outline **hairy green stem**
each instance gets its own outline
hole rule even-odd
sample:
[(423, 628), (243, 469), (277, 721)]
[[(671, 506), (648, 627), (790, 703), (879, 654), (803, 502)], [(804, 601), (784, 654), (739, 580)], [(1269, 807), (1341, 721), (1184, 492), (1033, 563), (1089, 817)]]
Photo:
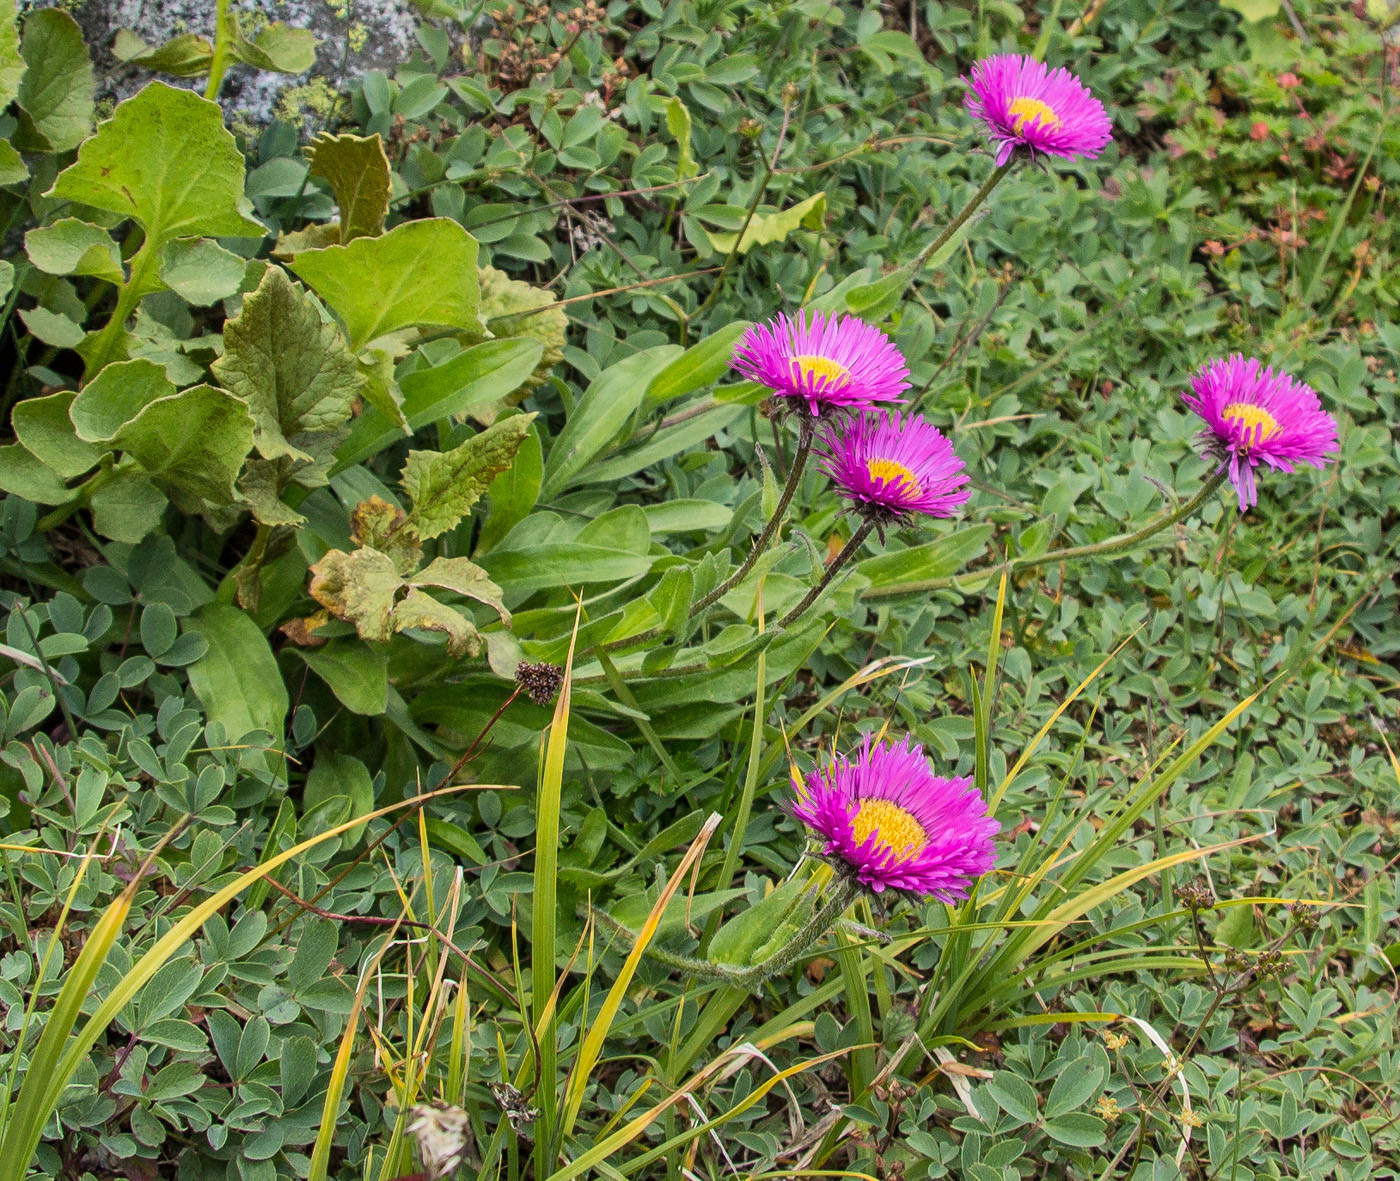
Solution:
[(204, 95), (206, 99), (212, 101), (216, 99), (227, 69), (231, 42), (235, 34), (236, 24), (232, 13), (231, 0), (217, 0), (215, 28), (215, 42), (208, 80)]
[(778, 622), (778, 628), (786, 628), (807, 610), (823, 593), (836, 575), (856, 553), (874, 528), (875, 521), (867, 517), (861, 523), (841, 550), (827, 566), (820, 581), (810, 589), (805, 597)]
[(815, 431), (815, 419), (805, 413), (800, 420), (800, 436), (790, 472), (776, 508), (745, 559), (735, 573), (693, 605), (692, 612), (697, 613), (711, 606), (741, 582), (752, 568), (777, 532), (802, 476), (813, 442)]
[(916, 256), (911, 269), (911, 274), (917, 274), (928, 259), (935, 256), (953, 237), (968, 219), (987, 198), (996, 187), (1020, 162), (1014, 154), (1006, 163), (996, 168), (969, 201), (935, 239)]
[[(1007, 567), (1010, 574), (1085, 557), (1114, 555), (1137, 547), (1158, 533), (1190, 515), (1216, 491), (1226, 478), (1226, 470), (1224, 465), (1208, 479), (1191, 499), (1173, 509), (1165, 510), (1138, 530), (1095, 543), (1052, 550), (1040, 555), (1028, 555), (1010, 560)], [(864, 597), (870, 599), (890, 598), (913, 594), (924, 594), (935, 590), (960, 586), (969, 579), (990, 578), (994, 572), (990, 570), (977, 570), (958, 575), (875, 588), (867, 592)]]

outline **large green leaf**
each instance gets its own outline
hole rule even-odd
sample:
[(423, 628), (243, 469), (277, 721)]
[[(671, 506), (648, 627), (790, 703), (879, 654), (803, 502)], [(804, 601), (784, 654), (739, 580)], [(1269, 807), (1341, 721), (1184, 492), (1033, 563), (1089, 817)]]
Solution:
[(357, 351), (371, 342), (402, 329), (421, 326), (442, 327), (481, 336), (478, 313), (477, 242), (456, 222), (442, 217), (406, 222), (379, 237), (356, 239), (346, 245), (299, 252), (290, 268), (313, 288), (345, 324), (352, 348)]
[(509, 467), (534, 419), (534, 413), (505, 418), (447, 452), (410, 451), (402, 473), (402, 484), (413, 505), (406, 524), (421, 538), (433, 538), (452, 528), (461, 520), (498, 475)]
[(80, 391), (68, 411), (78, 437), (90, 443), (111, 444), (123, 426), (156, 400), (175, 394), (176, 388), (159, 364), (143, 358), (108, 365)]
[(495, 478), (488, 490), (489, 512), (478, 536), (477, 552), (488, 552), (502, 541), (516, 524), (525, 518), (537, 503), (543, 471), (542, 449), (537, 428), (532, 426), (523, 441), (512, 464)]
[(177, 506), (186, 511), (200, 511), (206, 503), (223, 508), (238, 500), (233, 484), (253, 444), (253, 422), (244, 403), (226, 391), (207, 385), (194, 387), (155, 401), (116, 434), (115, 445), (135, 458), (140, 465), (166, 486)]
[(314, 139), (308, 150), (310, 158), (310, 175), (327, 180), (338, 207), (340, 241), (342, 245), (360, 237), (380, 235), (389, 207), (391, 189), (390, 166), (379, 134), (363, 137), (349, 134), (335, 135), (323, 132)]
[(48, 226), (29, 230), (25, 237), (25, 248), (30, 261), (40, 270), (51, 275), (64, 276), (73, 275), (98, 277), (115, 284), (123, 283), (125, 277), (117, 245), (108, 231), (99, 226), (74, 218), (64, 218)]
[(967, 527), (948, 535), (923, 544), (870, 557), (856, 563), (859, 573), (870, 579), (874, 587), (903, 582), (945, 577), (955, 572), (970, 559), (980, 554), (995, 528), (991, 525), (980, 524)]
[(206, 37), (190, 33), (179, 34), (158, 46), (152, 46), (130, 30), (119, 28), (112, 43), (112, 54), (119, 61), (154, 71), (179, 76), (196, 76), (206, 74), (212, 62), (213, 46)]
[(388, 677), (387, 653), (354, 640), (336, 640), (317, 648), (297, 648), (293, 649), (322, 679), (345, 707), (355, 713), (368, 716), (381, 716), (387, 707)]
[(147, 477), (135, 471), (117, 475), (94, 491), (90, 503), (95, 529), (101, 536), (133, 545), (145, 538), (161, 521), (168, 502), (166, 495)]
[(159, 270), (160, 281), (191, 305), (209, 306), (238, 292), (243, 283), (247, 261), (207, 238), (171, 241), (162, 252)]
[(25, 70), (25, 65), (21, 53), (15, 0), (0, 0), (0, 110), (6, 108), (18, 95), (20, 82)]
[(68, 488), (51, 468), (21, 445), (17, 443), (0, 446), (0, 490), (38, 504), (56, 505), (68, 502), (76, 496), (76, 492)]
[(219, 383), (247, 403), (255, 425), (255, 442), (259, 453), (266, 458), (289, 457), (308, 462), (316, 456), (304, 448), (315, 445), (308, 435), (318, 435), (339, 442), (341, 426), (348, 421), (363, 380), (338, 326), (324, 322), (309, 298), (276, 266), (269, 266), (256, 290), (245, 297), (240, 315), (224, 324), (224, 353), (212, 366)]
[(265, 636), (249, 616), (237, 608), (221, 603), (208, 603), (185, 621), (185, 630), (199, 635), (209, 644), (206, 654), (188, 667), (189, 682), (210, 721), (222, 722), (229, 742), (237, 742), (254, 730), (270, 732), (275, 742), (280, 741), (289, 705), (287, 690)]
[(257, 69), (290, 74), (301, 74), (312, 68), (315, 63), (316, 36), (310, 30), (294, 27), (282, 22), (274, 22), (265, 26), (251, 39), (238, 35), (234, 38), (233, 53), (238, 60)]
[(80, 148), (76, 162), (60, 173), (48, 195), (75, 201), (132, 218), (146, 231), (147, 243), (160, 247), (173, 238), (199, 236), (264, 236), (264, 226), (244, 215), (244, 162), (232, 135), (224, 128), (221, 108), (187, 90), (174, 88), (157, 81), (116, 107), (115, 111)]
[(730, 371), (730, 364), (737, 341), (750, 326), (749, 321), (735, 320), (688, 349), (653, 377), (647, 387), (644, 400), (647, 407), (663, 404), (712, 384)]
[(12, 413), (12, 426), (18, 442), (64, 480), (73, 479), (92, 469), (106, 452), (106, 448), (95, 446), (77, 437), (68, 412), (75, 398), (73, 391), (59, 391), (49, 395), (23, 400), (16, 405)]
[(509, 625), (510, 616), (501, 599), (501, 590), (480, 566), (464, 558), (446, 558), (438, 557), (407, 580), (415, 587), (431, 586), (448, 590), (490, 606), (497, 612), (503, 622)]
[(573, 482), (601, 452), (624, 441), (624, 428), (640, 404), (651, 381), (682, 353), (678, 346), (663, 345), (634, 354), (609, 367), (590, 383), (551, 447), (546, 462), (541, 498), (549, 502)]
[(784, 210), (770, 214), (754, 214), (741, 235), (707, 230), (707, 234), (714, 252), (728, 254), (736, 250), (742, 255), (755, 246), (781, 241), (800, 228), (821, 230), (825, 225), (826, 202), (825, 192), (819, 192)]
[(66, 151), (78, 145), (90, 131), (94, 104), (94, 74), (80, 28), (69, 14), (55, 8), (32, 11), (25, 20), (21, 50), (26, 67), (17, 87), (17, 101), (21, 109), (17, 145), (24, 148), (49, 151)]

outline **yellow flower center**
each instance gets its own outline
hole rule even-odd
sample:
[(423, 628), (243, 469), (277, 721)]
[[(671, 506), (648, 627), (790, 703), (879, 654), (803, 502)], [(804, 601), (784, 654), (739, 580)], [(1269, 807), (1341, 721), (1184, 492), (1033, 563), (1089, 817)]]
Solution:
[(876, 834), (877, 844), (885, 846), (902, 856), (911, 856), (921, 851), (928, 844), (928, 837), (923, 827), (912, 814), (894, 802), (884, 799), (868, 799), (860, 801), (858, 810), (852, 822), (855, 841), (858, 846), (864, 843), (872, 833)]
[(1009, 104), (1009, 112), (1016, 117), (1013, 129), (1018, 133), (1022, 132), (1027, 122), (1034, 122), (1044, 129), (1057, 129), (1062, 122), (1052, 108), (1042, 100), (1030, 97), (1018, 97)]
[(814, 378), (821, 379), (828, 386), (837, 384), (845, 380), (849, 372), (847, 368), (829, 358), (818, 355), (799, 355), (792, 358), (792, 364), (800, 381)]
[(1221, 412), (1222, 418), (1227, 421), (1240, 423), (1245, 429), (1247, 439), (1252, 442), (1262, 442), (1278, 434), (1281, 428), (1276, 419), (1265, 409), (1255, 404), (1246, 402), (1233, 402), (1226, 405)]
[(910, 469), (897, 461), (881, 458), (874, 458), (866, 461), (867, 471), (872, 479), (879, 480), (897, 488), (902, 485), (904, 491), (913, 496), (918, 496), (921, 491), (919, 483)]

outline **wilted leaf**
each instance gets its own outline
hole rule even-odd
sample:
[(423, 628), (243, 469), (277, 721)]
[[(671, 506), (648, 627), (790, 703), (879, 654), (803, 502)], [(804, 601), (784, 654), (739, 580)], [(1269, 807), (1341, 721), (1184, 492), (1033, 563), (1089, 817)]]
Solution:
[(550, 370), (563, 359), (568, 322), (563, 307), (551, 306), (557, 302), (553, 292), (510, 277), (504, 272), (488, 266), (480, 269), (480, 315), (496, 337), (527, 337), (540, 341), (543, 351), (535, 369), (519, 391), (493, 406), (475, 409), (472, 414), (492, 422), (502, 406), (516, 404), (532, 388), (542, 384)]
[(353, 623), (361, 639), (383, 641), (390, 639), (393, 629), (390, 621), (398, 593), (405, 585), (392, 560), (386, 555), (370, 547), (363, 547), (351, 553), (331, 549), (311, 569), (310, 595), (336, 617)]
[(825, 225), (826, 200), (824, 192), (819, 192), (779, 213), (754, 215), (745, 229), (741, 241), (738, 234), (706, 230), (714, 252), (729, 254), (736, 249), (742, 255), (754, 246), (782, 241), (791, 233), (800, 228), (819, 230)]
[(477, 242), (456, 222), (442, 217), (409, 221), (376, 238), (358, 238), (346, 245), (299, 253), (289, 265), (339, 316), (356, 351), (378, 338), (405, 328), (419, 326), (443, 327), (480, 336), (481, 328), (478, 316)]
[(237, 481), (237, 490), (241, 502), (248, 508), (259, 523), (271, 526), (298, 525), (306, 519), (281, 500), (281, 491), (290, 483), (288, 469), (294, 461), (283, 458), (272, 460), (249, 457)]
[(396, 605), (393, 615), (393, 626), (395, 631), (413, 628), (441, 631), (446, 634), (448, 641), (448, 652), (450, 656), (474, 655), (480, 651), (481, 643), (480, 635), (472, 622), (458, 612), (416, 589), (411, 589), (402, 601)]
[(418, 569), (422, 556), (422, 543), (412, 528), (404, 528), (407, 518), (403, 510), (375, 495), (358, 504), (352, 512), (350, 520), (352, 541), (358, 546), (369, 546), (389, 556), (400, 574), (407, 575)]
[(348, 421), (363, 380), (337, 326), (323, 322), (312, 303), (278, 266), (269, 267), (257, 289), (245, 297), (240, 315), (224, 324), (224, 353), (211, 367), (220, 384), (246, 401), (255, 423), (255, 440), (259, 453), (266, 458), (285, 456), (310, 462), (315, 456), (292, 443), (293, 438), (320, 432), (336, 432)]
[(283, 261), (289, 261), (303, 251), (323, 249), (341, 243), (341, 233), (338, 220), (325, 223), (312, 224), (297, 230), (280, 232), (271, 252), (272, 256)]
[(40, 270), (50, 275), (65, 276), (72, 275), (97, 277), (119, 285), (125, 278), (117, 244), (106, 229), (75, 218), (64, 218), (48, 226), (30, 230), (25, 237), (25, 249), (31, 262)]
[(416, 586), (435, 586), (452, 591), (490, 606), (497, 612), (503, 623), (510, 625), (510, 616), (501, 599), (502, 591), (489, 577), (485, 570), (465, 558), (445, 558), (439, 557), (407, 581)]
[(164, 284), (193, 306), (207, 306), (236, 293), (242, 284), (247, 261), (206, 238), (168, 242), (162, 253), (159, 274)]
[(196, 236), (264, 236), (265, 227), (243, 215), (244, 160), (231, 134), (224, 128), (221, 108), (191, 92), (154, 81), (124, 103), (81, 145), (76, 162), (59, 174), (48, 196), (68, 199), (130, 217), (145, 229), (148, 241), (161, 246), (172, 238)]
[(666, 106), (666, 119), (667, 129), (678, 144), (677, 178), (686, 179), (696, 176), (699, 170), (693, 159), (691, 149), (692, 121), (688, 109), (679, 97), (671, 97)]
[(511, 464), (535, 416), (529, 414), (507, 417), (447, 452), (410, 451), (402, 473), (402, 484), (413, 505), (407, 524), (423, 539), (433, 538), (454, 527), (467, 513), (498, 474)]
[(334, 135), (323, 132), (314, 139), (308, 150), (310, 158), (310, 175), (324, 179), (329, 183), (339, 211), (339, 243), (343, 244), (363, 236), (374, 236), (380, 233), (389, 209), (391, 186), (389, 163), (379, 134), (363, 137), (348, 134)]
[(64, 152), (78, 145), (90, 131), (94, 104), (94, 74), (80, 28), (69, 14), (54, 8), (32, 11), (25, 19), (21, 50), (26, 68), (17, 86), (17, 100), (21, 110), (16, 143), (21, 148)]
[(154, 71), (185, 77), (206, 74), (212, 64), (213, 46), (206, 38), (192, 33), (181, 34), (154, 48), (131, 30), (119, 29), (112, 44), (113, 56), (124, 63), (138, 66)]

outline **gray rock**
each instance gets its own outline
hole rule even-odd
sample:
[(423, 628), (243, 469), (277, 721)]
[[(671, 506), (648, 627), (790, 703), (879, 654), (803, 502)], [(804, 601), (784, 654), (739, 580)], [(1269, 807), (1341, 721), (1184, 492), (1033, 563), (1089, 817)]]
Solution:
[[(226, 75), (219, 98), (229, 116), (261, 128), (280, 112), (303, 111), (303, 121), (314, 127), (324, 123), (335, 95), (345, 96), (355, 81), (372, 68), (390, 73), (419, 47), (414, 32), (424, 17), (410, 0), (344, 0), (339, 6), (323, 0), (233, 0), (245, 31), (276, 21), (314, 32), (318, 40), (316, 65), (306, 74), (292, 76), (233, 65)], [(71, 12), (82, 27), (99, 73), (99, 92), (118, 101), (136, 92), (154, 75), (172, 84), (204, 89), (205, 78), (179, 79), (117, 62), (110, 51), (116, 32), (125, 27), (155, 47), (182, 33), (195, 33), (213, 39), (215, 0), (69, 0), (36, 0), (35, 7), (61, 6)]]

